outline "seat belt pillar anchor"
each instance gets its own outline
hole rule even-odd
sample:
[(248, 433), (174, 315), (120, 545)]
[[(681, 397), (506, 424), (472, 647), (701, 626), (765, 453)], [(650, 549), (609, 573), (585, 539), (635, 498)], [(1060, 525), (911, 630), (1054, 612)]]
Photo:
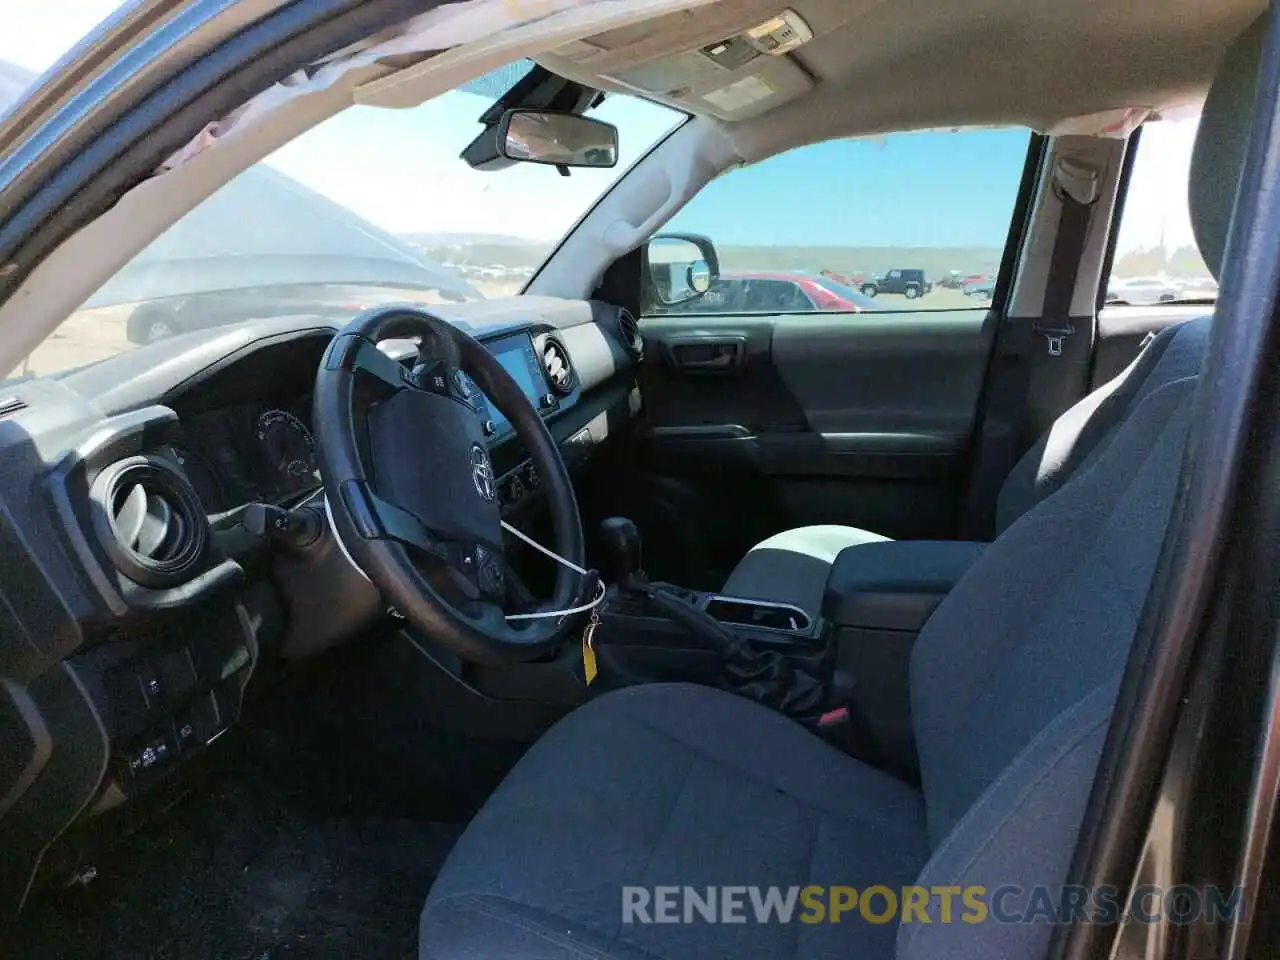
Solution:
[[(1074, 256), (1080, 255), (1088, 225), (1089, 209), (1099, 199), (1099, 172), (1091, 165), (1071, 156), (1061, 156), (1056, 159), (1052, 173), (1053, 192), (1062, 205), (1063, 222), (1059, 228), (1058, 244), (1063, 243), (1062, 233), (1066, 232), (1078, 237), (1078, 242), (1070, 249)], [(1036, 323), (1034, 329), (1046, 339), (1048, 356), (1055, 358), (1063, 356), (1066, 339), (1074, 334), (1075, 330), (1068, 316), (1063, 325), (1049, 326)], [(1074, 291), (1075, 269), (1073, 268), (1065, 285), (1062, 308), (1069, 315), (1071, 298)], [(1059, 251), (1055, 245), (1055, 260)]]
[(1054, 329), (1036, 329), (1046, 339), (1048, 356), (1061, 357), (1064, 351), (1064, 346), (1066, 339), (1074, 334), (1074, 328)]

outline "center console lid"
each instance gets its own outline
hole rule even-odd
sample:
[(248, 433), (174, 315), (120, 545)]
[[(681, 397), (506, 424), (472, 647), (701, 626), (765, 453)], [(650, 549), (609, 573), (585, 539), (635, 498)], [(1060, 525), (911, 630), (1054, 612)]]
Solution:
[(822, 610), (823, 617), (838, 625), (882, 630), (919, 631), (937, 606), (985, 549), (986, 543), (963, 541), (885, 541), (854, 546), (841, 551), (832, 567), (825, 591)]
[(955, 541), (891, 541), (864, 544), (844, 549), (836, 559), (827, 582), (822, 609), (823, 616), (834, 624), (837, 668), (850, 686), (849, 707), (856, 715), (873, 752), (863, 758), (908, 782), (917, 782), (918, 770), (910, 708), (910, 660), (916, 637), (932, 613), (983, 552), (986, 543)]

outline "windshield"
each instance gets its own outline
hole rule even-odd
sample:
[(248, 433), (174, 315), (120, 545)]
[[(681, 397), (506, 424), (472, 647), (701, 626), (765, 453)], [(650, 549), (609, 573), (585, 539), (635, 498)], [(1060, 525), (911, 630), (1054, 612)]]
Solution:
[(234, 179), (176, 223), (108, 281), (12, 375), (38, 376), (67, 371), (154, 340), (244, 320), (290, 315), (318, 316), (344, 322), (362, 310), (386, 302), (454, 303), (518, 294), (557, 242), (630, 165), (685, 118), (684, 114), (637, 98), (609, 95), (587, 113), (619, 128), (619, 163), (612, 169), (575, 169), (566, 178), (552, 166), (518, 163), (499, 170), (473, 170), (459, 155), (484, 128), (478, 118), (534, 65), (521, 60), (410, 110), (354, 107), (307, 132)]

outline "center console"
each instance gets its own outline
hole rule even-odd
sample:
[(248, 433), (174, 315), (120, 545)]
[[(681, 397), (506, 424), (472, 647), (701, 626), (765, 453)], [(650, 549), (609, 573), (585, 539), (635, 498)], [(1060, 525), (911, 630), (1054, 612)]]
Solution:
[[(721, 655), (683, 625), (649, 604), (617, 594), (603, 609), (596, 637), (596, 650), (602, 676), (617, 684), (671, 681), (688, 681), (716, 685), (724, 668)], [(736, 638), (754, 648), (783, 654), (794, 669), (820, 673), (827, 658), (826, 625), (822, 619), (793, 605), (686, 590), (666, 584), (654, 584), (655, 588), (688, 604), (693, 609), (709, 615)]]
[(958, 541), (887, 541), (860, 545), (842, 550), (834, 563), (825, 589), (822, 613), (831, 622), (836, 669), (849, 680), (848, 703), (877, 756), (866, 758), (904, 779), (913, 780), (918, 774), (910, 709), (909, 668), (915, 639), (934, 611), (985, 550), (986, 543)]

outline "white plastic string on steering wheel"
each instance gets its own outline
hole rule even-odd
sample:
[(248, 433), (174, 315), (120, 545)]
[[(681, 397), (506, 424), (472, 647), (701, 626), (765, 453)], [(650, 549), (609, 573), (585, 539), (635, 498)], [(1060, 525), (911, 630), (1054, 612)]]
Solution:
[[(597, 583), (597, 596), (589, 602), (575, 607), (554, 611), (541, 611), (532, 613), (509, 615), (504, 616), (505, 621), (526, 620), (564, 617), (594, 609), (604, 600), (607, 589), (602, 580)], [(504, 520), (501, 524), (502, 528), (541, 553), (575, 572), (584, 576), (589, 575), (589, 571), (558, 555)]]

